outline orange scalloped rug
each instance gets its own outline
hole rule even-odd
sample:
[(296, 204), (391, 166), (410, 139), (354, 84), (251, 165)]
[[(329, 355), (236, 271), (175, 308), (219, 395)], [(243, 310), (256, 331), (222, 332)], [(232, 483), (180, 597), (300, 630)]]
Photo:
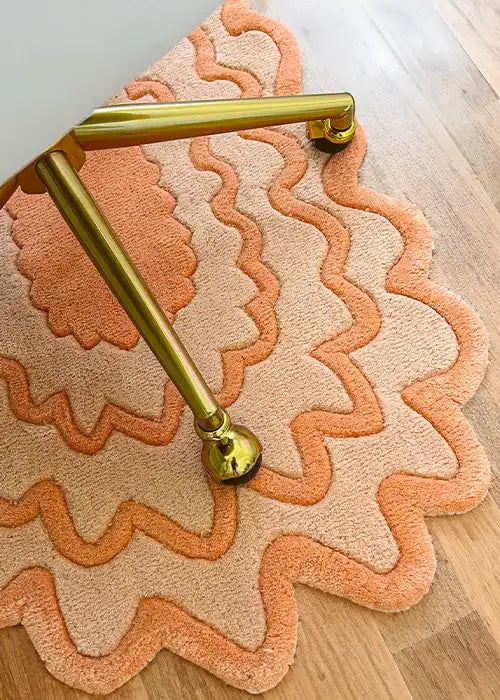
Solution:
[[(297, 625), (294, 585), (298, 581), (373, 608), (395, 612), (413, 605), (430, 589), (436, 563), (424, 516), (464, 512), (485, 496), (489, 478), (487, 460), (460, 408), (479, 386), (487, 361), (487, 341), (481, 323), (466, 304), (428, 279), (432, 234), (418, 209), (359, 186), (357, 176), (366, 149), (362, 129), (346, 150), (329, 158), (306, 141), (304, 124), (214, 137), (90, 154), (81, 173), (221, 400), (238, 420), (253, 428), (264, 444), (264, 465), (256, 480), (243, 489), (220, 488), (204, 476), (189, 413), (45, 196), (16, 194), (0, 216), (0, 447), (0, 626), (23, 624), (50, 672), (70, 685), (95, 693), (106, 693), (127, 681), (165, 646), (239, 688), (258, 693), (277, 684), (294, 659)], [(202, 99), (300, 93), (301, 67), (296, 41), (283, 26), (250, 10), (244, 0), (228, 0), (207, 22), (113, 99), (117, 102)]]

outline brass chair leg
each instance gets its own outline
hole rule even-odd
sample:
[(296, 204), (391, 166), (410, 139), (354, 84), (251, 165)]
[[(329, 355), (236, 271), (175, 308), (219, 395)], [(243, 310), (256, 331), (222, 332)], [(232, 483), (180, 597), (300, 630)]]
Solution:
[(9, 198), (18, 185), (27, 193), (48, 192), (64, 218), (103, 278), (184, 398), (194, 414), (196, 430), (203, 442), (202, 461), (211, 476), (219, 481), (231, 484), (243, 483), (253, 477), (261, 465), (261, 445), (253, 433), (243, 426), (232, 425), (229, 415), (218, 403), (163, 312), (79, 177), (77, 172), (83, 164), (86, 150), (113, 148), (306, 121), (308, 137), (315, 140), (319, 147), (340, 148), (352, 140), (355, 132), (354, 101), (349, 93), (310, 95), (164, 104), (126, 104), (98, 109), (86, 120), (11, 180), (0, 187), (0, 207)]
[(261, 445), (255, 436), (247, 429), (241, 426), (232, 425), (228, 413), (219, 405), (175, 331), (149, 290), (144, 280), (118, 240), (110, 226), (64, 153), (60, 151), (53, 151), (41, 156), (36, 165), (37, 173), (60, 212), (105, 281), (186, 401), (194, 414), (196, 431), (203, 441), (202, 462), (213, 478), (228, 484), (241, 483), (252, 478), (261, 465)]

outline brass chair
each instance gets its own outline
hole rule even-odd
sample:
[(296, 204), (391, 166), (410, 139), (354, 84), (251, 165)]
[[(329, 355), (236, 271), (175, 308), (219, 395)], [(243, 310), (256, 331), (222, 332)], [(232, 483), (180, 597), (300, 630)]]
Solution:
[(333, 94), (159, 104), (130, 104), (101, 108), (37, 158), (16, 176), (0, 187), (0, 208), (4, 205), (18, 186), (26, 193), (48, 192), (61, 214), (95, 266), (193, 412), (196, 431), (202, 441), (202, 461), (209, 474), (216, 480), (232, 485), (247, 482), (257, 473), (262, 461), (262, 447), (256, 436), (247, 427), (232, 424), (228, 412), (220, 406), (151, 292), (78, 175), (85, 159), (85, 151), (128, 146), (307, 121), (308, 136), (321, 148), (333, 150), (343, 147), (355, 134), (354, 101), (349, 93)]

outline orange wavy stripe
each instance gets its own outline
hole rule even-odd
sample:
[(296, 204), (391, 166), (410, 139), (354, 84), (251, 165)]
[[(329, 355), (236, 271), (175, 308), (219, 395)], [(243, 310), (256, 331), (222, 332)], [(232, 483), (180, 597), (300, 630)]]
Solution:
[(76, 451), (88, 454), (94, 454), (102, 448), (111, 433), (115, 430), (149, 444), (158, 445), (168, 444), (176, 433), (184, 406), (184, 402), (175, 388), (170, 382), (166, 382), (164, 405), (161, 417), (157, 419), (148, 419), (129, 412), (123, 408), (110, 403), (105, 406), (92, 430), (88, 433), (83, 433), (75, 422), (67, 395), (63, 391), (55, 393), (39, 404), (35, 403), (31, 397), (27, 370), (18, 361), (0, 356), (0, 378), (6, 382), (12, 412), (19, 419), (36, 425), (52, 425), (56, 427), (67, 444)]
[(222, 65), (217, 62), (216, 51), (213, 43), (202, 28), (200, 27), (187, 36), (195, 50), (195, 67), (200, 78), (208, 82), (220, 80), (228, 80), (236, 85), (240, 88), (242, 97), (260, 97), (263, 91), (256, 77), (244, 70)]
[[(487, 362), (487, 347), (484, 328), (472, 310), (452, 293), (445, 290), (428, 278), (432, 253), (432, 233), (418, 208), (411, 204), (401, 202), (359, 186), (357, 176), (366, 148), (366, 136), (360, 127), (359, 132), (347, 151), (340, 153), (326, 164), (323, 176), (325, 192), (338, 203), (345, 206), (377, 214), (385, 218), (401, 233), (405, 246), (405, 253), (389, 272), (385, 287), (387, 291), (416, 299), (433, 309), (449, 323), (462, 350), (453, 366), (447, 371), (432, 378), (415, 382), (402, 393), (404, 397), (414, 397), (423, 393), (423, 389), (434, 392), (439, 388), (442, 392), (453, 389), (453, 399), (462, 405), (474, 393), (481, 380), (484, 366)], [(458, 392), (454, 380), (465, 372), (472, 373), (476, 378), (474, 382), (461, 385)]]
[[(261, 260), (262, 246), (262, 235), (256, 223), (236, 209), (236, 200), (238, 189), (238, 177), (232, 166), (221, 158), (210, 153), (210, 143), (209, 136), (193, 140), (191, 152), (193, 164), (199, 169), (215, 171), (221, 178), (223, 187), (212, 200), (211, 207), (214, 215), (222, 222), (239, 230), (244, 245), (236, 263), (246, 275), (253, 279), (262, 293), (245, 306), (245, 310), (259, 328), (260, 340), (254, 345), (242, 350), (227, 350), (222, 353), (224, 377), (238, 376), (238, 381), (226, 382), (221, 391), (221, 397), (226, 406), (236, 401), (238, 394), (230, 390), (230, 384), (242, 386), (245, 367), (254, 364), (268, 356), (276, 344), (278, 337), (278, 328), (274, 306), (279, 295), (279, 284), (268, 268), (263, 265)], [(240, 88), (242, 97), (259, 97), (262, 93), (262, 89), (255, 77), (242, 70), (221, 66), (217, 63), (214, 45), (202, 29), (198, 28), (188, 36), (195, 50), (196, 69), (201, 79), (208, 81), (229, 80)], [(254, 255), (250, 244), (258, 247), (258, 257)]]
[(235, 490), (226, 488), (210, 480), (209, 484), (214, 503), (212, 530), (207, 534), (193, 532), (182, 527), (174, 521), (150, 507), (131, 501), (121, 502), (105, 532), (97, 541), (90, 542), (79, 536), (73, 521), (62, 489), (55, 481), (45, 480), (29, 488), (16, 503), (0, 497), (0, 527), (16, 528), (40, 517), (53, 545), (59, 553), (79, 565), (87, 567), (101, 565), (109, 561), (126, 547), (137, 529), (171, 550), (186, 557), (214, 560), (223, 555), (233, 542), (237, 521), (237, 503)]
[(238, 36), (245, 32), (252, 31), (260, 31), (269, 35), (280, 52), (280, 61), (277, 72), (275, 90), (275, 95), (298, 95), (302, 93), (302, 69), (300, 53), (295, 37), (288, 29), (271, 18), (259, 14), (249, 9), (247, 0), (226, 0), (221, 9), (221, 18), (227, 32), (233, 36)]
[(235, 206), (238, 189), (238, 178), (233, 168), (219, 157), (214, 156), (210, 150), (208, 136), (193, 140), (190, 151), (192, 162), (197, 169), (211, 171), (219, 175), (223, 186), (211, 201), (211, 208), (216, 218), (226, 225), (237, 228), (242, 241), (242, 246), (236, 262), (239, 269), (254, 281), (259, 293), (243, 308), (258, 328), (259, 340), (243, 348), (222, 350), (221, 355), (224, 380), (217, 398), (227, 407), (236, 400), (243, 384), (245, 368), (264, 360), (271, 352), (278, 341), (278, 326), (274, 306), (279, 295), (279, 285), (277, 279), (262, 262), (262, 235), (257, 225), (248, 217), (242, 214)]

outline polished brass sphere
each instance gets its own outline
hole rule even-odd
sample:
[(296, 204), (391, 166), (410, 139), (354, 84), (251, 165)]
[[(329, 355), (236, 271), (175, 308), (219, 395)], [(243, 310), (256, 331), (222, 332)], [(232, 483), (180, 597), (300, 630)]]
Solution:
[(237, 485), (250, 481), (258, 471), (262, 462), (262, 447), (258, 439), (248, 428), (238, 425), (232, 425), (226, 413), (227, 418), (221, 428), (213, 432), (205, 431), (196, 426), (197, 431), (203, 441), (202, 454), (202, 463), (212, 478), (227, 485)]

